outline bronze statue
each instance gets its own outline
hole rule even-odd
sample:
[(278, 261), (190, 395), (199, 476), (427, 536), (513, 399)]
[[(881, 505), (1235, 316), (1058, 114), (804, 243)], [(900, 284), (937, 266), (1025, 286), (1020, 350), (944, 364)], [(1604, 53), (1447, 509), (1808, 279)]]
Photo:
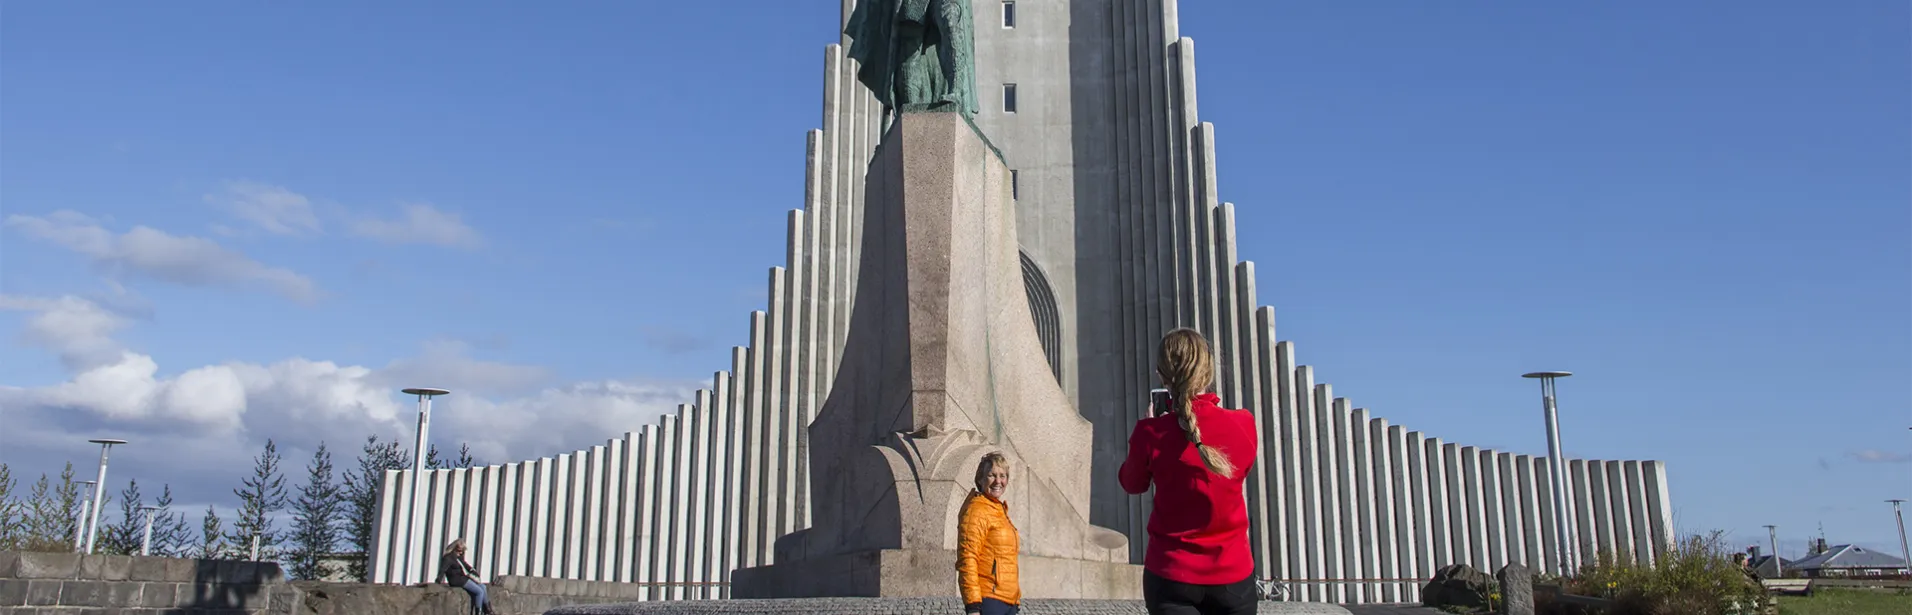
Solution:
[(956, 111), (970, 118), (978, 109), (974, 81), (974, 53), (973, 30), (968, 0), (859, 0), (843, 32), (853, 40), (847, 55), (859, 62), (858, 80), (872, 90), (888, 111)]

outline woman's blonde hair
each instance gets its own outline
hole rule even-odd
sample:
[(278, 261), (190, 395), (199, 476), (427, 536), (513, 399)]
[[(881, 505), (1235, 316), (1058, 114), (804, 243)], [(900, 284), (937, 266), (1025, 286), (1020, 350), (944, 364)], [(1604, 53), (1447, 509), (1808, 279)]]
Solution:
[(991, 452), (984, 455), (981, 459), (975, 473), (974, 480), (976, 489), (979, 493), (987, 491), (986, 486), (989, 474), (997, 467), (1003, 467), (1006, 471), (1009, 464), (1007, 457), (1002, 452)]
[(459, 549), (464, 546), (464, 542), (462, 538), (457, 538), (446, 545), (443, 552), (443, 555), (452, 555)]
[(1178, 328), (1167, 333), (1160, 343), (1156, 364), (1157, 372), (1173, 397), (1178, 422), (1186, 437), (1197, 449), (1204, 463), (1211, 472), (1224, 477), (1232, 477), (1236, 468), (1221, 450), (1203, 442), (1201, 429), (1192, 408), (1192, 399), (1208, 390), (1214, 382), (1214, 363), (1208, 342), (1199, 332), (1188, 328)]

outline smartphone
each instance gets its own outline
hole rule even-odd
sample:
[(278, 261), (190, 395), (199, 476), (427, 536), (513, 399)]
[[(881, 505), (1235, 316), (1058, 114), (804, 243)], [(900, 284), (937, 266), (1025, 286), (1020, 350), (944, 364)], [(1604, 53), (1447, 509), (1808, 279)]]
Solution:
[(1156, 388), (1150, 390), (1150, 402), (1153, 407), (1153, 411), (1155, 415), (1160, 415), (1169, 413), (1174, 411), (1172, 396), (1168, 390), (1164, 388)]

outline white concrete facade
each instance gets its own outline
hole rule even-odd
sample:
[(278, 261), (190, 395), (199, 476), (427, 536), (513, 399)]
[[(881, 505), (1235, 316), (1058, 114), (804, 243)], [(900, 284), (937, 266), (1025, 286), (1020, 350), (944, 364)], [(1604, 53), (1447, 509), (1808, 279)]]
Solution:
[[(1113, 478), (1152, 375), (1153, 347), (1162, 331), (1184, 325), (1201, 329), (1215, 344), (1223, 402), (1255, 412), (1263, 444), (1247, 493), (1258, 577), (1287, 580), (1299, 599), (1345, 602), (1418, 601), (1418, 586), (1391, 579), (1426, 579), (1444, 564), (1467, 563), (1490, 571), (1511, 561), (1556, 570), (1559, 554), (1546, 528), (1563, 512), (1584, 560), (1602, 551), (1649, 562), (1671, 543), (1672, 527), (1666, 467), (1658, 461), (1569, 460), (1569, 511), (1553, 510), (1547, 457), (1462, 446), (1372, 415), (1336, 393), (1276, 335), (1274, 310), (1257, 302), (1255, 264), (1237, 260), (1233, 205), (1218, 201), (1214, 127), (1197, 116), (1193, 40), (1179, 36), (1174, 0), (1023, 0), (1014, 29), (1000, 27), (1000, 1), (974, 0), (981, 112), (975, 120), (1015, 169), (1023, 250), (1049, 281), (1060, 317), (1063, 388), (1096, 428), (1092, 522), (1127, 533), (1139, 562), (1150, 501), (1121, 493)], [(394, 576), (412, 480), (424, 486), (428, 562), (451, 537), (466, 538), (481, 578), (504, 574), (651, 584), (648, 599), (722, 598), (730, 570), (772, 563), (775, 538), (810, 525), (806, 428), (826, 397), (845, 341), (858, 269), (865, 169), (880, 132), (880, 111), (838, 43), (825, 48), (822, 129), (807, 132), (804, 207), (788, 212), (787, 262), (768, 273), (769, 306), (748, 316), (748, 344), (732, 349), (731, 365), (676, 413), (588, 449), (522, 462), (467, 469), (387, 472), (372, 570), (374, 582), (430, 581), (435, 570), (402, 580)], [(999, 85), (1017, 83), (1017, 111), (1003, 111)]]

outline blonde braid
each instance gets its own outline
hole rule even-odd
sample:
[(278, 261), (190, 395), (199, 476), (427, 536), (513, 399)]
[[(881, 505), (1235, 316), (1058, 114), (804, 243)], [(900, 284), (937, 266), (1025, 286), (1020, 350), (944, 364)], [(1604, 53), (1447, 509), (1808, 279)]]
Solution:
[(1236, 468), (1221, 450), (1203, 442), (1197, 418), (1193, 411), (1193, 398), (1206, 391), (1213, 382), (1214, 374), (1213, 361), (1207, 341), (1196, 330), (1181, 327), (1164, 336), (1158, 353), (1157, 370), (1167, 387), (1174, 393), (1178, 423), (1190, 443), (1196, 447), (1206, 467), (1212, 472), (1223, 477), (1232, 477)]

